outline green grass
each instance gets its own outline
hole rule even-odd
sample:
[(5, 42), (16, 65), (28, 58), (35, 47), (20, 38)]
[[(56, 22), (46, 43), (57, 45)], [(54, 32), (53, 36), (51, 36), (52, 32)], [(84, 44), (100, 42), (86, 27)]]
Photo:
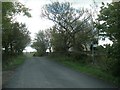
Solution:
[(16, 68), (24, 62), (27, 57), (24, 55), (19, 55), (21, 56), (14, 57), (10, 59), (9, 58), (9, 62), (3, 64), (2, 67), (3, 65), (2, 69), (3, 71), (6, 70), (11, 70)]
[(87, 74), (95, 77), (103, 80), (110, 83), (115, 85), (118, 86), (120, 85), (120, 82), (118, 82), (118, 78), (117, 78), (113, 76), (107, 72), (103, 71), (102, 69), (97, 67), (97, 66), (90, 64), (80, 63), (76, 61), (75, 63), (75, 60), (72, 60), (74, 59), (66, 56), (60, 56), (62, 57), (58, 56), (57, 57), (53, 56), (55, 57), (49, 57), (50, 59), (54, 59), (53, 60), (58, 62), (66, 66), (71, 68), (80, 72), (85, 73)]

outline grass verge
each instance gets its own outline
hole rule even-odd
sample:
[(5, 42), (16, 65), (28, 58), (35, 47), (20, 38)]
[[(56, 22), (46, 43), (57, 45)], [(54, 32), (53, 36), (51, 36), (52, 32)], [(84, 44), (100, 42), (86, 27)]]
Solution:
[(95, 77), (103, 80), (112, 84), (116, 86), (119, 86), (120, 84), (119, 79), (104, 71), (100, 68), (94, 65), (90, 64), (86, 64), (77, 62), (77, 60), (75, 63), (75, 60), (72, 60), (74, 59), (66, 56), (56, 56), (52, 57), (50, 56), (47, 58), (51, 58), (50, 59), (62, 64), (75, 70), (80, 72), (85, 73), (87, 74)]
[(14, 57), (8, 60), (10, 62), (4, 63), (3, 62), (2, 69), (3, 71), (15, 69), (16, 68), (24, 62), (27, 57), (24, 55), (19, 55), (21, 56)]

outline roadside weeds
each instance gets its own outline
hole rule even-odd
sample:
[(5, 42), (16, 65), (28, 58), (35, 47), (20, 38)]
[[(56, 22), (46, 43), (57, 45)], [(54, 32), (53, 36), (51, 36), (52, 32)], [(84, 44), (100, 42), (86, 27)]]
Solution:
[(109, 83), (115, 86), (119, 87), (120, 83), (118, 80), (119, 79), (106, 72), (102, 70), (100, 69), (102, 68), (96, 68), (98, 67), (88, 64), (80, 63), (76, 61), (77, 62), (72, 62), (75, 61), (70, 59), (72, 58), (66, 57), (68, 58), (64, 57), (57, 57), (59, 56), (55, 57), (56, 56), (53, 57), (49, 56), (47, 57), (51, 60), (54, 60), (56, 62), (63, 64), (63, 65), (75, 70), (79, 72), (81, 72), (95, 77)]
[(14, 73), (16, 68), (17, 68), (22, 64), (23, 64), (25, 60), (27, 57), (25, 55), (22, 55), (18, 56), (14, 58), (11, 59), (11, 62), (10, 62), (2, 67), (2, 86), (7, 82), (10, 80)]

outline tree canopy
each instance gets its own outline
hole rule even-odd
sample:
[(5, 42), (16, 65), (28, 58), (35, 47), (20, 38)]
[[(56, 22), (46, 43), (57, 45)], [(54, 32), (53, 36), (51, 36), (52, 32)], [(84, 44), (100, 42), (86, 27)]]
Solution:
[(48, 42), (47, 44), (48, 40), (47, 39), (49, 38), (46, 38), (45, 33), (44, 31), (39, 31), (36, 35), (36, 37), (32, 45), (31, 46), (37, 50), (37, 53), (35, 53), (39, 56), (43, 56), (45, 54), (48, 47)]
[[(84, 42), (81, 42), (78, 44), (82, 44), (77, 47), (79, 47), (86, 46), (87, 42), (88, 42), (87, 38), (92, 38), (91, 31), (92, 33), (91, 25), (92, 24), (88, 22), (91, 20), (91, 12), (90, 14), (89, 10), (83, 8), (77, 9), (73, 8), (69, 2), (64, 3), (54, 2), (52, 4), (48, 4), (44, 6), (42, 12), (42, 16), (48, 19), (53, 21), (55, 24), (54, 28), (53, 26), (52, 37), (52, 43), (54, 48), (56, 48), (60, 49), (60, 48), (65, 51), (69, 51), (67, 50), (72, 47), (74, 48), (78, 46), (76, 45), (79, 45), (77, 44), (80, 39), (82, 39), (84, 38)], [(82, 38), (82, 36), (83, 35), (85, 36)], [(77, 36), (81, 36), (81, 37), (79, 37)], [(79, 40), (77, 40), (78, 38)]]
[(3, 56), (3, 60), (5, 56), (6, 57), (10, 55), (13, 56), (11, 55), (16, 55), (21, 54), (24, 49), (30, 42), (30, 35), (29, 37), (30, 32), (27, 29), (25, 24), (21, 23), (20, 24), (17, 20), (16, 22), (15, 16), (19, 14), (23, 14), (24, 16), (31, 17), (30, 13), (29, 12), (30, 9), (27, 8), (22, 4), (18, 2), (2, 2), (2, 40)]
[(109, 38), (109, 39), (113, 41), (113, 45), (108, 47), (110, 48), (106, 51), (108, 51), (109, 67), (112, 73), (117, 76), (120, 76), (120, 71), (119, 73), (120, 67), (120, 53), (119, 55), (120, 49), (120, 2), (113, 2), (113, 3), (105, 5), (103, 2), (100, 12), (99, 16), (98, 14), (98, 19), (99, 23), (97, 23), (97, 27), (99, 31), (100, 35), (100, 36), (104, 36)]

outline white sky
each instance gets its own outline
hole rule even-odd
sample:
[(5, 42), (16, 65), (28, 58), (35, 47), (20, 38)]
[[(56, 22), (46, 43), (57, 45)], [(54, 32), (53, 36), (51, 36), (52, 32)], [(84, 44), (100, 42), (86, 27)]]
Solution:
[[(25, 23), (28, 28), (28, 29), (31, 33), (31, 35), (30, 35), (32, 40), (33, 40), (35, 36), (35, 32), (36, 34), (39, 30), (43, 30), (48, 28), (52, 26), (53, 24), (53, 22), (46, 19), (40, 17), (41, 13), (41, 9), (43, 6), (44, 5), (55, 1), (64, 2), (69, 2), (73, 4), (71, 5), (75, 8), (85, 7), (86, 8), (90, 8), (90, 4), (91, 5), (93, 4), (93, 0), (17, 0), (19, 1), (25, 5), (26, 7), (31, 9), (30, 14), (31, 12), (32, 17), (30, 18), (28, 18), (24, 16), (18, 16), (17, 19), (20, 23), (21, 22)], [(113, 0), (95, 0), (98, 5), (101, 5), (101, 2), (106, 2), (104, 3), (108, 2), (109, 3)], [(32, 48), (28, 47), (25, 49), (28, 51), (34, 51)], [(101, 44), (103, 43), (102, 41)]]

